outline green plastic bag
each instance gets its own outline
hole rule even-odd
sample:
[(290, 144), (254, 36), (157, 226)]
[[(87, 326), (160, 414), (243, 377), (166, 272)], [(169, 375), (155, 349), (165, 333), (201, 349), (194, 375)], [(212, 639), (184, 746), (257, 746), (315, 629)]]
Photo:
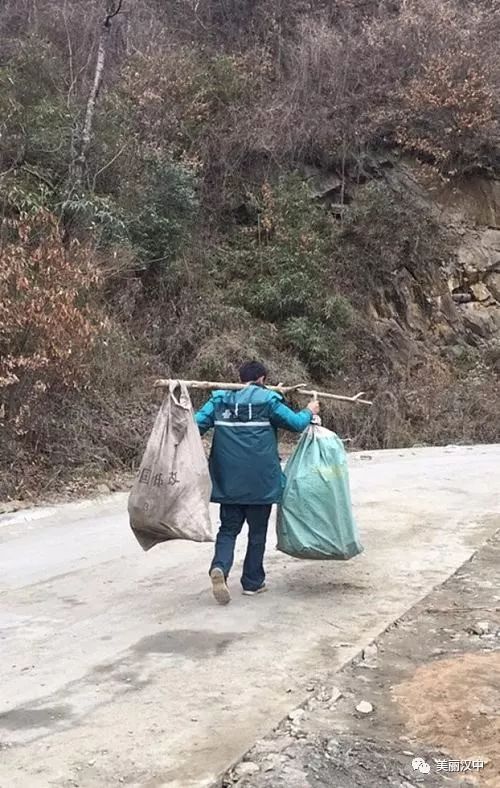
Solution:
[(363, 549), (359, 541), (352, 511), (348, 473), (347, 456), (342, 442), (336, 434), (321, 426), (312, 425), (302, 436), (296, 448), (285, 467), (286, 482), (282, 502), (279, 508), (277, 526), (278, 550), (298, 558), (329, 560), (347, 560), (361, 553)]

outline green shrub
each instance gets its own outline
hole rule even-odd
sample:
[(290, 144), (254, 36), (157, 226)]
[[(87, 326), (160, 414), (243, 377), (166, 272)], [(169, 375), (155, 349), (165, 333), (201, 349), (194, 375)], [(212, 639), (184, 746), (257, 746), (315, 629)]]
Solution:
[(274, 277), (262, 277), (255, 284), (248, 287), (248, 292), (243, 293), (243, 301), (250, 313), (259, 318), (272, 322), (279, 322), (295, 316), (300, 316), (311, 312), (314, 299), (314, 285), (310, 276), (304, 271), (290, 271), (285, 267), (277, 271)]
[(332, 329), (344, 329), (349, 327), (353, 319), (354, 311), (349, 301), (345, 298), (338, 295), (327, 298), (321, 302), (321, 318), (328, 327)]
[(60, 52), (51, 43), (35, 38), (28, 38), (22, 47), (18, 48), (6, 67), (0, 68), (0, 129), (1, 147), (0, 160), (5, 168), (17, 162), (35, 166), (39, 169), (41, 182), (56, 182), (65, 176), (69, 162), (74, 116), (72, 107), (68, 104), (62, 76), (66, 71)]
[(198, 206), (193, 175), (190, 171), (165, 157), (148, 156), (142, 163), (141, 183), (132, 184), (127, 178), (124, 182), (118, 195), (102, 195), (90, 192), (74, 194), (63, 202), (66, 221), (71, 222), (74, 230), (89, 232), (100, 246), (107, 247), (112, 245), (129, 246), (132, 254), (137, 260), (137, 269), (160, 271), (176, 277), (175, 260), (185, 247), (190, 245), (196, 210)]
[(154, 267), (165, 271), (182, 248), (190, 242), (198, 205), (192, 174), (180, 165), (162, 157), (151, 157), (144, 162), (144, 172), (143, 185), (136, 193), (137, 204), (130, 211), (127, 227), (130, 240), (144, 268)]
[(320, 379), (337, 372), (342, 362), (342, 354), (340, 348), (341, 341), (339, 333), (318, 321), (305, 317), (295, 317), (285, 322), (281, 333), (284, 345), (290, 350), (297, 354), (300, 359), (305, 363), (314, 377)]
[(84, 232), (90, 234), (97, 246), (105, 247), (113, 244), (124, 243), (128, 240), (127, 219), (123, 210), (112, 197), (102, 196), (89, 192), (78, 194), (73, 194), (68, 198), (64, 200), (62, 207), (66, 224), (71, 225), (74, 232)]
[(260, 192), (249, 194), (247, 200), (257, 220), (257, 227), (239, 227), (233, 232), (232, 244), (224, 249), (217, 270), (217, 281), (228, 289), (229, 298), (244, 306), (252, 316), (273, 324), (277, 330), (279, 345), (296, 353), (312, 374), (321, 377), (336, 371), (342, 363), (342, 355), (339, 350), (341, 332), (351, 323), (353, 311), (348, 301), (339, 295), (331, 295), (335, 290), (335, 282), (331, 272), (332, 242), (333, 233), (331, 221), (325, 209), (312, 201), (308, 186), (296, 176), (289, 176), (272, 185), (264, 184)]

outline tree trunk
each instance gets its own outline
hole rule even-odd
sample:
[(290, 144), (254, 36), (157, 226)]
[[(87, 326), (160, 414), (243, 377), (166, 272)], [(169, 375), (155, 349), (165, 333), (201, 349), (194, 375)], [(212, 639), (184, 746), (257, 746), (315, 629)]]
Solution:
[(77, 148), (77, 154), (73, 160), (71, 189), (76, 190), (81, 187), (85, 173), (89, 148), (91, 143), (93, 125), (96, 107), (103, 79), (108, 51), (110, 42), (111, 20), (120, 12), (122, 3), (120, 0), (117, 5), (113, 4), (103, 22), (99, 37), (98, 48), (93, 82), (87, 102), (85, 116)]

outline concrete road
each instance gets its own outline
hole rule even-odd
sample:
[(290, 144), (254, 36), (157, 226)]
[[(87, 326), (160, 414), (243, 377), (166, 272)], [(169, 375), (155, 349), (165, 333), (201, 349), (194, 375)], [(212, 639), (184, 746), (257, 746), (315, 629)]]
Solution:
[(118, 495), (109, 500), (36, 511), (0, 519), (0, 788), (26, 788), (119, 786), (191, 788), (210, 785), (217, 775), (304, 698), (308, 684), (325, 680), (354, 653), (457, 568), (500, 524), (498, 477), (500, 446), (492, 447), (429, 449), (352, 455), (351, 464), (353, 496), (366, 553), (348, 563), (300, 562), (274, 552), (274, 534), (270, 535), (268, 565), (269, 593), (252, 599), (239, 594), (237, 567), (232, 580), (233, 602), (227, 609), (216, 606), (207, 590), (206, 572), (212, 546), (172, 542), (143, 555), (128, 528), (125, 496)]

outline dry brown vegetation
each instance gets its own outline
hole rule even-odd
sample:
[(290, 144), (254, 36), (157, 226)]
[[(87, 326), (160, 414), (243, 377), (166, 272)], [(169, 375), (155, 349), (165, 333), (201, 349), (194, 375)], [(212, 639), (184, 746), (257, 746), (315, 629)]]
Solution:
[[(156, 373), (231, 377), (242, 358), (255, 355), (268, 361), (273, 377), (291, 382), (312, 377), (330, 387), (356, 388), (360, 379), (378, 400), (372, 414), (342, 410), (334, 414), (339, 432), (358, 446), (383, 447), (417, 442), (498, 440), (498, 381), (481, 348), (469, 346), (453, 364), (433, 339), (410, 327), (401, 283), (408, 274), (413, 281), (408, 297), (421, 305), (438, 272), (453, 258), (453, 240), (426, 206), (396, 191), (384, 168), (409, 155), (442, 180), (499, 173), (500, 64), (497, 57), (500, 17), (497, 3), (438, 0), (177, 0), (173, 3), (84, 0), (5, 0), (0, 11), (0, 34), (4, 43), (0, 74), (0, 193), (2, 221), (0, 256), (0, 497), (33, 495), (77, 474), (130, 467), (138, 456), (154, 407), (149, 388)], [(312, 198), (308, 177), (320, 171), (337, 183), (329, 204)], [(88, 146), (81, 143), (100, 52), (105, 54)], [(374, 313), (397, 324), (383, 333), (374, 327)], [(104, 30), (102, 20), (118, 11)]]

